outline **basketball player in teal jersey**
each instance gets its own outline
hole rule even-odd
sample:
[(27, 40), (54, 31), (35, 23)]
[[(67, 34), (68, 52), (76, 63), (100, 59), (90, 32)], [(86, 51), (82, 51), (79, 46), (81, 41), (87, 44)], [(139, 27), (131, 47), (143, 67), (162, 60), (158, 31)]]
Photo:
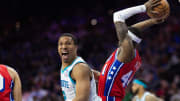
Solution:
[(75, 36), (71, 34), (67, 33), (65, 33), (59, 37), (58, 46), (58, 51), (61, 58), (62, 65), (61, 68), (61, 87), (63, 92), (64, 98), (65, 101), (101, 101), (100, 97), (97, 96), (96, 91), (96, 86), (93, 73), (91, 72), (90, 68), (87, 64), (81, 57), (77, 56), (77, 48), (78, 50), (77, 44), (77, 40)]
[(131, 86), (132, 91), (135, 96), (133, 97), (132, 101), (163, 101), (163, 100), (157, 97), (153, 94), (149, 92), (146, 90), (148, 87), (147, 83), (142, 79), (134, 79), (133, 81), (132, 88)]

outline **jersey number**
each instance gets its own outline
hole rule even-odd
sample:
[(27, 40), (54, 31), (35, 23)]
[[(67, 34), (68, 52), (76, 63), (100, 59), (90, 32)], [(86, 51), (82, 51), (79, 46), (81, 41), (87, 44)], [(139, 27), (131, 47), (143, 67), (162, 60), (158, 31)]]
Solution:
[(4, 77), (0, 74), (0, 92), (3, 92), (5, 88), (5, 81)]
[(122, 76), (121, 80), (123, 84), (123, 87), (126, 87), (128, 84), (130, 80), (129, 78), (130, 78), (132, 73), (133, 73), (132, 69), (131, 71)]

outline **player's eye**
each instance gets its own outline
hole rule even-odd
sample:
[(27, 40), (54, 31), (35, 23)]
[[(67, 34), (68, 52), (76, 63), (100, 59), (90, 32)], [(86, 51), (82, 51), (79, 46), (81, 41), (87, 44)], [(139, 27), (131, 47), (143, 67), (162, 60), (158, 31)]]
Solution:
[(71, 42), (67, 42), (66, 45), (71, 45)]
[(62, 46), (64, 44), (61, 42), (60, 41), (59, 46)]

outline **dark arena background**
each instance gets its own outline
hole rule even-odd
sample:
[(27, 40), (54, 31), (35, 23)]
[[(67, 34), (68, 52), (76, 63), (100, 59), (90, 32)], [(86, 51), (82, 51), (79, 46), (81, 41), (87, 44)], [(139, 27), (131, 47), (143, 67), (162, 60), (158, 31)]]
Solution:
[[(5, 0), (0, 2), (0, 13), (1, 11), (0, 20), (0, 64), (5, 64), (11, 66), (19, 73), (22, 83), (23, 97), (23, 101), (63, 101), (60, 85), (60, 78), (59, 74), (61, 63), (57, 50), (57, 44), (58, 38), (61, 34), (67, 32), (72, 33), (79, 38), (79, 47), (78, 54), (83, 57), (92, 68), (100, 71), (107, 58), (117, 46), (117, 39), (112, 17), (113, 12), (121, 9), (142, 4), (147, 0), (72, 0), (61, 0), (57, 1), (51, 0), (47, 1), (43, 0)], [(139, 72), (135, 73), (137, 77), (143, 77), (149, 85), (149, 90), (166, 101), (171, 101), (172, 96), (180, 96), (180, 22), (180, 3), (176, 0), (168, 0), (171, 8), (171, 12), (170, 15), (164, 23), (151, 27), (144, 31), (143, 36), (143, 41), (138, 47), (143, 60), (143, 64)], [(138, 14), (127, 20), (127, 24), (130, 25), (149, 18), (146, 14)], [(124, 101), (130, 101), (132, 96), (130, 90), (127, 88), (127, 95)]]

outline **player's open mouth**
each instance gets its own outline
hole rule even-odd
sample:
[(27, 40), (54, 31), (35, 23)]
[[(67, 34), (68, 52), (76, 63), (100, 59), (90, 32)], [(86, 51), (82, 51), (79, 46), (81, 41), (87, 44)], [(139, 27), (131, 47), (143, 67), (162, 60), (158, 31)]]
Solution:
[(70, 54), (68, 52), (64, 52), (63, 51), (62, 56), (65, 55), (63, 56)]
[(62, 58), (66, 60), (67, 58), (68, 60), (69, 54), (68, 52), (62, 52)]

